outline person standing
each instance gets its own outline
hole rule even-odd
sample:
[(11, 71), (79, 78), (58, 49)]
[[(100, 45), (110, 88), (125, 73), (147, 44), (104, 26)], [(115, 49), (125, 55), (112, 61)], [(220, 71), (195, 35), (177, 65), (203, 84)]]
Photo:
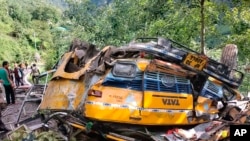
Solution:
[(31, 68), (31, 73), (30, 74), (32, 77), (33, 84), (38, 84), (39, 82), (39, 78), (40, 72), (36, 65), (37, 64), (33, 64)]
[(2, 66), (4, 67), (0, 68), (0, 79), (3, 80), (3, 85), (5, 89), (6, 100), (7, 104), (11, 104), (9, 103), (15, 104), (15, 98), (14, 91), (13, 87), (14, 89), (14, 84), (12, 80), (10, 79), (8, 70), (9, 64), (9, 62), (7, 61), (3, 61)]
[(25, 64), (21, 63), (19, 65), (19, 71), (18, 69), (20, 80), (21, 85), (24, 85), (24, 79), (23, 81), (24, 77), (24, 65)]
[(18, 64), (15, 64), (14, 67), (14, 76), (15, 80), (14, 78), (16, 86), (17, 87), (19, 87), (21, 84), (20, 80), (20, 76)]
[(28, 64), (29, 63), (25, 62), (25, 67), (26, 71), (28, 68)]

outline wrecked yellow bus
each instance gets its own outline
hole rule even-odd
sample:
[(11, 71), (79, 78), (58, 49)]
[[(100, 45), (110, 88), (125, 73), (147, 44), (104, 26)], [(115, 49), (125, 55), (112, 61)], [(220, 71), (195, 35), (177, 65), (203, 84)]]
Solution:
[[(169, 39), (159, 38), (139, 38), (125, 46), (119, 47), (108, 46), (104, 48), (95, 55), (87, 59), (83, 59), (86, 54), (83, 47), (76, 46), (63, 55), (57, 66), (57, 68), (47, 87), (41, 103), (39, 107), (39, 111), (47, 116), (46, 122), (52, 119), (57, 119), (65, 125), (86, 131), (93, 131), (105, 135), (104, 139), (116, 140), (120, 140), (133, 137), (127, 135), (125, 138), (123, 133), (116, 131), (124, 126), (162, 126), (185, 125), (193, 125), (210, 121), (219, 118), (221, 110), (217, 107), (219, 102), (225, 103), (227, 101), (235, 99), (240, 99), (240, 94), (237, 90), (243, 79), (244, 75), (240, 71), (234, 70), (229, 70), (226, 66), (207, 57), (191, 50)], [(150, 136), (143, 133), (146, 140), (151, 140)], [(67, 128), (67, 134), (72, 133), (71, 128)], [(100, 124), (109, 130), (100, 129)], [(137, 128), (131, 131), (137, 131)], [(77, 52), (82, 49), (81, 53)]]

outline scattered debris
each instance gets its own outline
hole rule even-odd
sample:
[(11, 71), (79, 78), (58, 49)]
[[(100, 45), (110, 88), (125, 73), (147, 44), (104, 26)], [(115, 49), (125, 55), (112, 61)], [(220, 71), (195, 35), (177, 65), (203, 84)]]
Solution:
[[(235, 70), (206, 56), (200, 54), (170, 39), (158, 38), (139, 38), (127, 45), (120, 47), (107, 46), (97, 53), (95, 46), (79, 40), (75, 40), (70, 47), (69, 52), (65, 53), (55, 67), (55, 71), (50, 71), (53, 75), (48, 83), (42, 86), (43, 91), (38, 92), (31, 88), (26, 92), (24, 101), (23, 101), (16, 124), (19, 128), (35, 119), (41, 119), (36, 124), (29, 128), (33, 132), (39, 130), (43, 130), (56, 131), (63, 140), (79, 139), (114, 140), (120, 141), (124, 140), (163, 141), (187, 141), (204, 140), (208, 141), (227, 140), (230, 136), (230, 125), (248, 124), (248, 118), (250, 113), (249, 106), (249, 100), (243, 98), (237, 89), (242, 82), (244, 75), (242, 72)], [(37, 110), (32, 117), (20, 121), (24, 105), (32, 95), (40, 100)], [(95, 54), (96, 55), (87, 57), (80, 54)]]

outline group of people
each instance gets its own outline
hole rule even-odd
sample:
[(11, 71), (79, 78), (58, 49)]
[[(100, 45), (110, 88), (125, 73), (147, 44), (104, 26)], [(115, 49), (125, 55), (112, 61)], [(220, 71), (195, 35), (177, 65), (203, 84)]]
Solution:
[(37, 64), (32, 64), (29, 68), (27, 63), (19, 63), (21, 64), (15, 63), (13, 69), (7, 68), (8, 70), (9, 75), (10, 79), (14, 82), (15, 85), (14, 85), (17, 89), (17, 87), (25, 85), (25, 84), (27, 80), (25, 80), (25, 77), (29, 72), (32, 79), (33, 84), (38, 84), (37, 76), (41, 75), (40, 74), (40, 72), (37, 66), (35, 65)]
[(16, 87), (18, 87), (24, 85), (24, 67), (22, 63), (21, 64), (17, 64), (15, 63), (13, 72), (14, 76), (13, 74), (15, 81), (14, 80)]
[[(19, 86), (24, 85), (24, 69), (28, 69), (28, 65), (26, 63), (24, 64), (18, 64), (20, 65), (15, 64), (14, 67), (13, 72), (9, 67), (9, 62), (7, 61), (3, 61), (2, 66), (0, 69), (0, 83), (3, 85), (5, 93), (5, 97), (7, 105), (14, 104), (15, 104), (16, 101), (15, 96), (14, 88)], [(35, 63), (30, 67), (31, 69), (30, 74), (32, 77), (33, 84), (37, 84), (38, 83), (38, 79), (37, 78), (40, 74), (40, 72)], [(3, 108), (3, 103), (0, 103), (0, 132), (3, 131), (9, 131), (9, 129), (7, 129), (1, 119), (1, 112)]]

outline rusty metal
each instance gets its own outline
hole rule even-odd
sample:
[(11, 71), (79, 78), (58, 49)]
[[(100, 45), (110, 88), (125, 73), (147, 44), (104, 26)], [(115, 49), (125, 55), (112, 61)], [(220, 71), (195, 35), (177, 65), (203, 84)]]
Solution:
[[(241, 80), (234, 85), (227, 84), (229, 80), (235, 82), (226, 76), (221, 77), (217, 75), (222, 72), (215, 73), (216, 68), (208, 68), (211, 67), (217, 67), (221, 64), (206, 57), (207, 65), (198, 67), (200, 69), (195, 69), (191, 68), (182, 62), (190, 51), (173, 47), (172, 44), (148, 42), (149, 43), (133, 43), (121, 48), (106, 47), (82, 66), (76, 68), (77, 62), (75, 51), (66, 52), (58, 63), (58, 66), (48, 84), (32, 86), (26, 94), (19, 111), (16, 121), (17, 125), (24, 123), (25, 124), (42, 115), (37, 114), (33, 117), (20, 121), (21, 116), (24, 112), (26, 103), (43, 100), (38, 108), (39, 112), (46, 112), (46, 119), (41, 123), (36, 123), (33, 130), (43, 126), (50, 130), (55, 129), (67, 140), (84, 135), (88, 136), (92, 134), (102, 140), (114, 140), (118, 141), (142, 139), (152, 141), (164, 141), (160, 133), (170, 130), (170, 126), (166, 126), (166, 128), (159, 128), (155, 125), (188, 125), (192, 128), (196, 125), (202, 125), (211, 122), (218, 122), (218, 125), (212, 127), (199, 137), (194, 132), (194, 136), (189, 135), (185, 136), (186, 131), (183, 129), (178, 132), (172, 131), (181, 136), (179, 140), (196, 140), (200, 139), (209, 140), (218, 140), (229, 137), (222, 137), (217, 134), (223, 130), (228, 131), (231, 124), (245, 124), (250, 114), (249, 102), (244, 102), (240, 106), (240, 92), (236, 89)], [(126, 76), (122, 76), (123, 70), (119, 71), (122, 68), (129, 71)], [(146, 57), (141, 58), (141, 52), (146, 52)], [(152, 89), (147, 89), (147, 83), (155, 85), (150, 85)], [(219, 102), (223, 102), (222, 108), (218, 108)], [(182, 85), (180, 89), (171, 84)], [(234, 104), (231, 100), (238, 100)], [(116, 67), (118, 71), (111, 70)], [(190, 90), (185, 88), (190, 85)], [(185, 90), (179, 91), (182, 87)], [(197, 64), (193, 62), (193, 67)], [(39, 92), (34, 91), (39, 88)], [(159, 89), (160, 86), (165, 89)], [(130, 65), (125, 68), (126, 64)], [(134, 71), (133, 75), (129, 74)], [(213, 72), (205, 72), (210, 70)], [(154, 78), (150, 76), (158, 76)], [(152, 129), (149, 125), (153, 125)]]

